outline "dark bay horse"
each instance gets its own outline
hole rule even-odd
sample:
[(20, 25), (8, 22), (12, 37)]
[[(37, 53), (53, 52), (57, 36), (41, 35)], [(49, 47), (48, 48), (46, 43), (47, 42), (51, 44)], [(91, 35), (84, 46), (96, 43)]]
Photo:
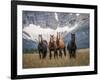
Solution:
[(76, 50), (77, 48), (75, 40), (75, 34), (72, 34), (71, 32), (71, 41), (68, 43), (67, 48), (68, 51), (71, 59), (73, 57), (76, 58)]
[(56, 43), (54, 39), (54, 35), (50, 35), (49, 48), (50, 55), (49, 56), (51, 60), (52, 55), (52, 51), (54, 54), (54, 58), (55, 58), (57, 54), (57, 49), (56, 51), (57, 47)]
[(39, 35), (39, 39), (38, 48), (40, 59), (42, 58), (42, 59), (46, 58), (47, 53), (47, 49), (48, 45), (46, 40), (43, 40), (42, 35)]

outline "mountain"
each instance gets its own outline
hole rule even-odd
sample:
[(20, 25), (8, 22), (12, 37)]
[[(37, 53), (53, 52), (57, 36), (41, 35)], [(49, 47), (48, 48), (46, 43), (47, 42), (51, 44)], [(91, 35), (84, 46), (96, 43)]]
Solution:
[(89, 36), (90, 38), (89, 29), (90, 25), (89, 24), (90, 20), (89, 22), (90, 17), (89, 19), (89, 14), (83, 13), (71, 13), (55, 12), (51, 12), (29, 11), (23, 11), (23, 29), (22, 31), (23, 35), (22, 33), (23, 39), (23, 51), (28, 50), (26, 49), (30, 50), (33, 49), (37, 49), (38, 41), (38, 35), (41, 34), (43, 35), (43, 39), (47, 40), (48, 42), (50, 39), (50, 35), (52, 35), (56, 36), (57, 34), (57, 32), (61, 32), (64, 37), (65, 42), (66, 46), (67, 44), (70, 40), (70, 35), (71, 33), (75, 33), (76, 35), (76, 43), (78, 48), (89, 48)]
[(89, 25), (81, 25), (81, 26), (76, 29), (75, 29), (71, 32), (70, 32), (66, 35), (64, 41), (65, 39), (65, 43), (67, 43), (68, 45), (68, 43), (71, 39), (71, 33), (75, 33), (76, 35), (76, 40), (77, 48), (89, 48), (90, 42), (89, 44), (90, 39), (88, 38), (90, 37), (89, 34), (90, 36), (89, 31)]
[(34, 50), (37, 50), (38, 43), (37, 43), (34, 41), (26, 39), (23, 38), (23, 52)]

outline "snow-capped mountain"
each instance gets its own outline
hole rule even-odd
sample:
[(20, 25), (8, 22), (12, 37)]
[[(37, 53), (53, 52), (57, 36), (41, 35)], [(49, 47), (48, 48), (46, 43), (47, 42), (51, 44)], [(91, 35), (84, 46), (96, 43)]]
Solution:
[(47, 40), (48, 41), (49, 41), (50, 35), (50, 34), (54, 34), (56, 37), (57, 32), (61, 32), (64, 37), (65, 43), (67, 44), (70, 39), (70, 33), (73, 33), (73, 31), (76, 35), (76, 41), (78, 48), (89, 48), (89, 14), (85, 14), (83, 13), (79, 14), (78, 12), (78, 14), (74, 13), (60, 13), (56, 12), (58, 13), (52, 12), (42, 12), (28, 11), (24, 11), (23, 14), (23, 35), (22, 33), (23, 37), (23, 49), (37, 48), (38, 40), (38, 35), (41, 34), (43, 35), (43, 39)]

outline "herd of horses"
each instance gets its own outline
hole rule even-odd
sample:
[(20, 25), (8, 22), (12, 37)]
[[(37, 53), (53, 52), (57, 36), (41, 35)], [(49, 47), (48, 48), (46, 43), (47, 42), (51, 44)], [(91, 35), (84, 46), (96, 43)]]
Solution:
[(48, 50), (49, 52), (49, 56), (50, 60), (52, 57), (57, 58), (60, 56), (61, 58), (64, 53), (64, 56), (66, 56), (66, 47), (67, 49), (70, 57), (71, 59), (72, 57), (75, 58), (76, 56), (76, 50), (77, 48), (75, 40), (75, 33), (71, 33), (71, 38), (70, 43), (69, 41), (67, 47), (66, 46), (64, 42), (64, 38), (61, 36), (60, 32), (57, 32), (57, 36), (55, 37), (54, 35), (50, 35), (50, 40), (48, 42), (45, 40), (43, 38), (41, 34), (40, 33), (38, 37), (39, 41), (38, 46), (39, 55), (40, 59), (45, 59), (47, 55)]

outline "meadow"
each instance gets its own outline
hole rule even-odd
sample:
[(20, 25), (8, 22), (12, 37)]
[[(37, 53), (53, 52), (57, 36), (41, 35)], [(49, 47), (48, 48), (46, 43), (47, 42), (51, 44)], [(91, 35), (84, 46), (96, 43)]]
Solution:
[(76, 53), (76, 58), (72, 58), (70, 59), (68, 51), (67, 50), (67, 54), (65, 57), (63, 53), (62, 59), (60, 56), (57, 58), (52, 57), (51, 61), (49, 57), (49, 53), (48, 51), (47, 55), (45, 59), (40, 59), (39, 57), (39, 53), (35, 52), (36, 53), (23, 53), (23, 59), (22, 57), (23, 61), (23, 68), (38, 68), (53, 67), (63, 67), (72, 66), (70, 67), (75, 66), (88, 66), (90, 61), (90, 53), (89, 55), (90, 52), (88, 48), (86, 49), (78, 49)]

